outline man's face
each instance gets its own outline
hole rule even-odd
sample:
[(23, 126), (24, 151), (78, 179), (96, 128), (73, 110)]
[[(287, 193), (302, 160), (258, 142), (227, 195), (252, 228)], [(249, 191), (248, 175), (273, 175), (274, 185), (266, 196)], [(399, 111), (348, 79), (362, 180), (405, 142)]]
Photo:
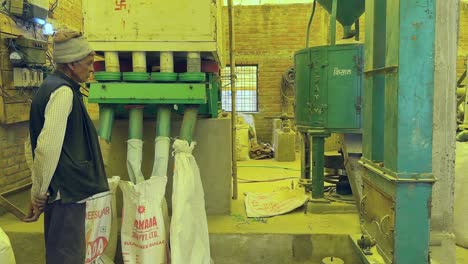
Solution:
[(89, 80), (90, 75), (94, 70), (93, 65), (94, 59), (94, 55), (88, 55), (88, 56), (81, 60), (76, 62), (71, 63), (71, 69), (73, 74), (72, 78), (76, 81), (80, 83), (84, 83)]

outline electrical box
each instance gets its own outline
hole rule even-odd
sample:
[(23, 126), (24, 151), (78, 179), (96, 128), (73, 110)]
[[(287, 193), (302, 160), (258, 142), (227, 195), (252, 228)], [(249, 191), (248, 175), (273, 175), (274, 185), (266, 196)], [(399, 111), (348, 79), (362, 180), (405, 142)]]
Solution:
[(13, 68), (13, 83), (14, 87), (39, 87), (41, 84), (43, 80), (43, 71), (38, 69), (18, 68)]
[(13, 68), (13, 83), (15, 87), (27, 87), (31, 86), (31, 74), (28, 68)]
[(363, 44), (341, 44), (343, 45), (324, 46), (314, 47), (298, 51), (295, 55), (296, 115), (296, 123), (298, 128), (302, 130), (313, 129), (324, 129), (330, 132), (350, 132), (360, 130), (362, 117), (361, 112), (362, 90)]
[(13, 40), (15, 46), (21, 54), (23, 58), (25, 64), (46, 64), (46, 54), (48, 47), (47, 42), (35, 39), (30, 39), (21, 37)]
[(23, 18), (26, 19), (39, 19), (44, 21), (47, 19), (48, 15), (48, 0), (25, 0), (25, 3), (23, 13)]
[(21, 16), (23, 15), (24, 5), (24, 0), (10, 0), (9, 11), (11, 14)]
[(9, 12), (14, 15), (26, 20), (33, 19), (39, 19), (45, 21), (48, 15), (49, 0), (9, 0)]

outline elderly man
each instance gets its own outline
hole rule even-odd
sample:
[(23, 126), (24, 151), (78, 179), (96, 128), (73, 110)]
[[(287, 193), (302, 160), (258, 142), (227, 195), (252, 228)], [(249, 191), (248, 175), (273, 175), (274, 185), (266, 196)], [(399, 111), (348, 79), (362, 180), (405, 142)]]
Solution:
[(86, 199), (97, 193), (108, 191), (108, 185), (96, 131), (83, 103), (79, 84), (87, 81), (93, 69), (94, 53), (86, 40), (77, 32), (65, 30), (55, 33), (53, 57), (58, 69), (44, 80), (32, 102), (30, 114), (30, 134), (33, 157), (31, 203), (29, 212), (24, 221), (29, 222), (36, 221), (44, 210), (44, 231), (46, 247), (46, 264), (84, 264), (86, 248), (85, 241), (85, 219)]

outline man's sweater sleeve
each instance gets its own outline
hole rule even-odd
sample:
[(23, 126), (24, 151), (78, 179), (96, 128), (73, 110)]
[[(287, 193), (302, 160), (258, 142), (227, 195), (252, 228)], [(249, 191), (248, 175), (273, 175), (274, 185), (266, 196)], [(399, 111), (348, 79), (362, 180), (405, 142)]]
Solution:
[(73, 92), (69, 86), (61, 86), (52, 93), (45, 109), (45, 120), (44, 125), (38, 137), (36, 147), (34, 151), (35, 156), (32, 167), (32, 184), (31, 197), (33, 198), (37, 195), (42, 194), (46, 194), (55, 171), (57, 167), (62, 148), (66, 130), (68, 117), (71, 112), (73, 103)]

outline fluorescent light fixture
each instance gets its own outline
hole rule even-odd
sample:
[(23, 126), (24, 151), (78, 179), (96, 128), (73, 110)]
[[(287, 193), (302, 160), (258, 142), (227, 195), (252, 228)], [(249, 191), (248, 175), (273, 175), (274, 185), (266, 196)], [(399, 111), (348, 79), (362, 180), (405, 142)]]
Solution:
[(47, 23), (46, 22), (43, 26), (42, 30), (42, 34), (45, 35), (53, 35), (54, 33), (54, 29), (52, 25), (53, 24)]
[(32, 21), (40, 25), (45, 25), (46, 21), (45, 23), (45, 20), (38, 18), (33, 18)]

